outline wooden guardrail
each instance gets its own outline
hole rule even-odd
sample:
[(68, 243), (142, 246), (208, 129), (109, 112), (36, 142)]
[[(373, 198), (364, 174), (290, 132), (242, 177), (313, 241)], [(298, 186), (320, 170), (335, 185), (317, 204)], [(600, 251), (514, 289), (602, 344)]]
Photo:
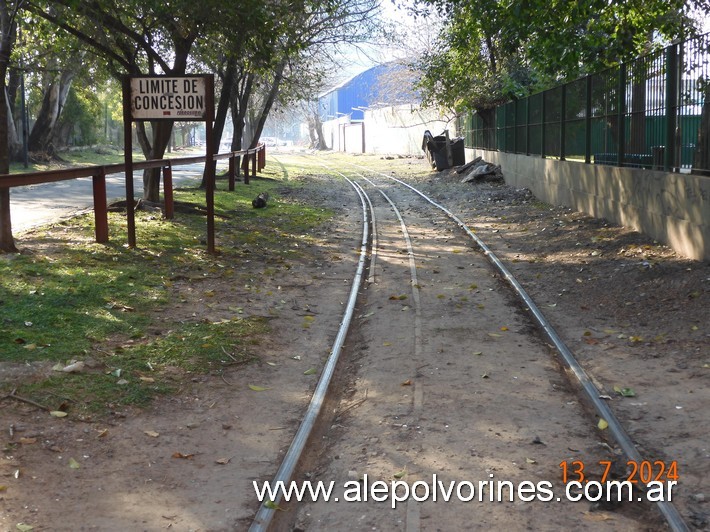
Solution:
[[(125, 172), (125, 164), (111, 164), (113, 165), (94, 166), (47, 171), (0, 175), (0, 188), (9, 188), (62, 181), (88, 177), (92, 178), (96, 242), (101, 243), (108, 242), (108, 216), (106, 190), (106, 175)], [(234, 191), (237, 174), (236, 159), (242, 157), (241, 167), (244, 177), (244, 183), (249, 185), (250, 173), (252, 178), (266, 166), (266, 148), (264, 143), (252, 149), (216, 154), (212, 156), (212, 164), (225, 159), (229, 159), (228, 186), (230, 191)], [(153, 168), (162, 168), (165, 209), (165, 218), (172, 219), (174, 214), (172, 176), (172, 167), (200, 163), (207, 163), (207, 156), (152, 160), (133, 163), (134, 170), (141, 170)]]

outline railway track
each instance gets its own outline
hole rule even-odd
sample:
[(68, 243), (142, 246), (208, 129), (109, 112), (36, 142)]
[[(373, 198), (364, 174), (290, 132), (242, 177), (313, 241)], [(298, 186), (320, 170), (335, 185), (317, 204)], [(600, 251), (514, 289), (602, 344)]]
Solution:
[[(359, 258), (343, 320), (310, 407), (272, 484), (281, 481), (333, 482), (330, 499), (288, 504), (278, 496), (263, 502), (250, 530), (282, 529), (457, 530), (495, 527), (499, 529), (564, 529), (582, 525), (607, 530), (688, 529), (672, 503), (647, 503), (647, 493), (635, 486), (631, 502), (587, 500), (599, 495), (584, 489), (604, 480), (628, 480), (627, 461), (640, 466), (644, 460), (589, 378), (527, 293), (489, 248), (455, 215), (406, 183), (366, 167), (353, 166), (339, 176), (350, 181), (363, 218)], [(342, 351), (361, 367), (349, 385), (354, 391), (347, 408), (334, 416), (322, 409), (328, 393), (339, 393), (330, 383)], [(318, 423), (322, 426), (317, 439), (311, 434)], [(594, 481), (567, 484), (578, 479)], [(586, 478), (579, 476), (583, 465)]]

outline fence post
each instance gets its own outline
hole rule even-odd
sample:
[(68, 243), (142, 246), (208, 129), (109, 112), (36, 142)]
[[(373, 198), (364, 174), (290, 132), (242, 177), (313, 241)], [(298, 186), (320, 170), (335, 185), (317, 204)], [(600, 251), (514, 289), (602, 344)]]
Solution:
[(250, 184), (250, 173), (249, 166), (250, 156), (248, 152), (248, 151), (244, 154), (242, 162), (242, 169), (244, 173), (244, 184)]
[(591, 146), (592, 124), (592, 87), (593, 89), (592, 80), (592, 76), (588, 75), (586, 78), (586, 99), (585, 122), (585, 164), (591, 164)]
[(675, 158), (675, 152), (680, 147), (676, 146), (675, 136), (677, 125), (677, 116), (678, 96), (677, 92), (678, 82), (678, 60), (677, 44), (672, 44), (666, 48), (666, 122), (664, 164), (664, 170), (667, 172), (671, 171), (674, 166)]
[(165, 210), (165, 219), (174, 219), (174, 207), (173, 190), (172, 169), (170, 164), (163, 167), (163, 186)]
[(228, 174), (228, 187), (229, 191), (235, 191), (235, 158), (233, 155), (229, 158), (228, 165), (229, 163)]
[(547, 91), (544, 91), (541, 95), (541, 154), (541, 158), (545, 158), (545, 134), (546, 116), (545, 95)]
[(526, 107), (526, 142), (525, 151), (526, 155), (530, 155), (530, 116), (531, 100), (531, 96), (527, 96), (526, 99), (527, 104)]
[(266, 164), (266, 145), (264, 144), (263, 143), (259, 152), (259, 172), (260, 172), (265, 168)]
[(625, 124), (626, 118), (625, 114), (626, 104), (626, 96), (627, 66), (623, 62), (619, 67), (618, 96), (618, 115), (617, 166), (624, 166), (625, 152), (626, 129)]
[(512, 126), (513, 134), (513, 153), (518, 153), (517, 125), (518, 109), (519, 104), (519, 100), (517, 98), (514, 100), (513, 111), (513, 128)]
[(97, 243), (105, 243), (109, 241), (108, 220), (108, 213), (107, 208), (105, 171), (105, 167), (100, 167), (97, 173), (92, 178), (92, 184), (94, 205), (95, 227), (95, 235)]
[(257, 153), (256, 149), (252, 155), (252, 177), (256, 177), (257, 175), (257, 167), (258, 151)]
[(566, 126), (565, 128), (566, 110), (566, 94), (567, 84), (563, 84), (561, 87), (561, 97), (560, 101), (561, 105), (560, 114), (561, 112), (560, 121), (560, 150), (559, 157), (561, 161), (565, 160), (565, 134)]

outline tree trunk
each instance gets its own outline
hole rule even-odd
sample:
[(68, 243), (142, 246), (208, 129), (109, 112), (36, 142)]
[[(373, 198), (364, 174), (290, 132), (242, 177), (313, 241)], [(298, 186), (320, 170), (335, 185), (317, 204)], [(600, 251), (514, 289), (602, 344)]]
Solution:
[(252, 132), (252, 138), (250, 144), (250, 148), (255, 148), (257, 145), (266, 121), (276, 99), (278, 95), (281, 83), (283, 79), (283, 74), (286, 66), (286, 62), (284, 59), (277, 67), (274, 76), (274, 80), (263, 105), (261, 112)]
[[(218, 103), (213, 130), (213, 138), (216, 145), (216, 152), (219, 152), (219, 148), (221, 141), (228, 111), (229, 111), (230, 95), (233, 88), (236, 72), (236, 62), (230, 59), (222, 76), (222, 88)], [(205, 188), (208, 166), (205, 164), (200, 188)]]
[[(173, 121), (151, 121), (152, 137), (152, 141), (146, 157), (147, 160), (158, 160), (163, 158), (171, 136)], [(159, 203), (160, 199), (160, 188), (161, 168), (144, 169), (143, 182), (143, 199), (149, 202)]]
[(68, 95), (73, 80), (76, 74), (74, 71), (65, 71), (49, 80), (49, 85), (46, 89), (40, 111), (29, 135), (28, 148), (31, 151), (52, 151), (52, 143), (55, 133), (55, 129)]
[(326, 142), (323, 130), (323, 124), (320, 118), (320, 116), (317, 112), (314, 116), (314, 124), (315, 132), (317, 136), (318, 140), (318, 144), (317, 149), (320, 150), (325, 150), (329, 149)]
[[(0, 5), (0, 94), (1, 99), (0, 106), (0, 174), (9, 174), (8, 126), (12, 120), (8, 113), (8, 105), (6, 89), (6, 77), (12, 50), (16, 36), (16, 28), (13, 15), (9, 11), (8, 3), (3, 1)], [(7, 252), (17, 252), (12, 233), (10, 205), (10, 189), (6, 187), (0, 187), (0, 251)]]

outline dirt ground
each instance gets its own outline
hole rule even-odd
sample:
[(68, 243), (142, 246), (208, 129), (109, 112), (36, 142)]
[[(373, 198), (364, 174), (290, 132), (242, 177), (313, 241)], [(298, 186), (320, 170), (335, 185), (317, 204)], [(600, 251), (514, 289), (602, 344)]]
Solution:
[[(289, 178), (302, 180), (305, 188), (284, 193), (284, 201), (316, 202), (337, 210), (338, 216), (309, 235), (306, 257), (267, 276), (259, 275), (259, 250), (242, 267), (244, 285), (215, 286), (209, 279), (176, 281), (174, 288), (185, 302), (170, 312), (188, 317), (204, 306), (204, 291), (214, 291), (210, 319), (228, 318), (236, 304), (247, 314), (266, 317), (273, 332), (256, 348), (260, 362), (219, 375), (198, 375), (175, 396), (160, 400), (144, 411), (125, 410), (101, 422), (88, 423), (56, 418), (14, 401), (0, 401), (0, 428), (5, 449), (0, 464), (0, 530), (18, 530), (18, 522), (38, 530), (243, 530), (258, 507), (251, 481), (270, 479), (291, 439), (318, 377), (307, 370), (321, 367), (331, 348), (357, 262), (361, 213), (349, 184), (310, 173), (303, 177), (291, 174)], [(645, 456), (668, 463), (677, 459), (680, 479), (677, 505), (690, 525), (699, 530), (710, 528), (710, 417), (708, 413), (710, 369), (710, 265), (685, 259), (640, 234), (563, 208), (541, 204), (525, 190), (515, 190), (502, 184), (463, 184), (455, 171), (427, 172), (425, 159), (387, 160), (387, 170), (415, 185), (464, 219), (512, 270), (590, 374)], [(344, 369), (353, 383), (364, 368), (346, 360)], [(361, 395), (343, 395), (340, 412), (356, 405)], [(359, 164), (384, 164), (377, 156), (352, 158)], [(539, 430), (560, 430), (551, 419), (547, 428), (542, 420)], [(634, 390), (634, 397), (623, 397), (614, 388)], [(393, 521), (382, 529), (402, 527)], [(458, 313), (443, 320), (461, 320)]]

